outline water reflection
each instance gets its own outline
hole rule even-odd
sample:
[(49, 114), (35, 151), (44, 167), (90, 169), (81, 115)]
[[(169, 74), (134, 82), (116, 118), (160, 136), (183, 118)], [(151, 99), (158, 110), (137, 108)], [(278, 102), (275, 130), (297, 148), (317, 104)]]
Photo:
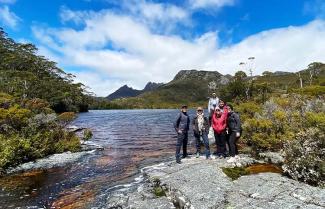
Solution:
[[(172, 123), (176, 116), (178, 110), (106, 110), (104, 111), (91, 111), (88, 113), (81, 113), (73, 124), (80, 127), (88, 127), (92, 129), (94, 136), (92, 141), (104, 147), (104, 151), (99, 151), (90, 156), (85, 157), (77, 163), (72, 164), (62, 168), (51, 169), (44, 171), (35, 171), (27, 173), (0, 178), (0, 208), (18, 207), (35, 206), (39, 207), (66, 208), (88, 208), (92, 206), (100, 206), (105, 198), (106, 193), (115, 185), (127, 182), (139, 172), (139, 168), (148, 164), (162, 161), (164, 157), (174, 156), (175, 140), (176, 136), (172, 126)], [(191, 111), (189, 115), (193, 115), (194, 111)]]

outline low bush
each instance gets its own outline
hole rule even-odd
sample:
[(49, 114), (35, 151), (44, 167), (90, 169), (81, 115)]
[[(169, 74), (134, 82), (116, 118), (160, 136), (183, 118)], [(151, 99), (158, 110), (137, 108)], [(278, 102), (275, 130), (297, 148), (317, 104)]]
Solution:
[(14, 101), (14, 98), (5, 94), (0, 94), (0, 166), (0, 170), (3, 170), (21, 163), (44, 157), (51, 154), (69, 151), (75, 152), (81, 150), (80, 140), (74, 133), (70, 133), (64, 130), (65, 125), (75, 118), (75, 114), (71, 113), (62, 114), (58, 116), (52, 111), (49, 110), (49, 104), (42, 100), (37, 99), (20, 101)]
[(308, 128), (307, 130), (301, 131), (295, 136), (294, 140), (288, 141), (285, 143), (283, 151), (285, 160), (283, 167), (284, 172), (291, 176), (293, 179), (305, 182), (313, 185), (325, 187), (325, 132), (317, 128)]

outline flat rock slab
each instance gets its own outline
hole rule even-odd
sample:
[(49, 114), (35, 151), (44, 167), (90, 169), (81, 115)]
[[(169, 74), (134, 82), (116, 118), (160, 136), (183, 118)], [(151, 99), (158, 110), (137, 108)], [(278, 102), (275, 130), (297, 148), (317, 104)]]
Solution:
[[(182, 164), (177, 164), (174, 162), (164, 163), (144, 168), (142, 171), (145, 177), (153, 182), (159, 178), (160, 184), (166, 189), (167, 197), (157, 198), (151, 195), (146, 195), (138, 191), (127, 195), (128, 203), (124, 208), (171, 208), (200, 209), (206, 209), (225, 208), (229, 209), (236, 208), (265, 208), (270, 209), (311, 208), (316, 209), (321, 208), (325, 208), (325, 190), (317, 187), (313, 187), (296, 181), (275, 173), (262, 173), (254, 175), (242, 176), (237, 180), (233, 181), (223, 173), (221, 167), (231, 167), (235, 165), (249, 165), (258, 161), (241, 154), (241, 159), (232, 164), (227, 163), (225, 159), (219, 159), (207, 160), (202, 157), (186, 159), (182, 160)], [(150, 192), (150, 189), (145, 192)]]
[(233, 188), (231, 192), (229, 192), (227, 197), (228, 207), (233, 208), (258, 208), (279, 209), (302, 208), (318, 209), (325, 208), (325, 190), (292, 180), (275, 173), (262, 173), (262, 174), (243, 176), (234, 182)]

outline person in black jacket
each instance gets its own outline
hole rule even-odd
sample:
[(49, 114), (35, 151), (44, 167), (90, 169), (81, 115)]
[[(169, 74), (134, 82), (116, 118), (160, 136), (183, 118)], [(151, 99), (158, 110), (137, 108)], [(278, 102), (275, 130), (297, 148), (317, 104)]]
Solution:
[(197, 110), (197, 115), (193, 118), (192, 122), (192, 126), (194, 134), (194, 136), (196, 140), (196, 157), (199, 157), (200, 155), (200, 147), (201, 143), (200, 138), (202, 137), (204, 145), (205, 145), (205, 151), (206, 157), (207, 159), (211, 159), (210, 155), (209, 142), (208, 138), (209, 126), (209, 122), (208, 118), (204, 116), (203, 108), (202, 107), (198, 107)]
[(177, 132), (176, 154), (176, 161), (177, 163), (181, 163), (180, 154), (180, 150), (183, 145), (183, 158), (187, 157), (187, 150), (188, 136), (188, 132), (190, 123), (190, 119), (188, 115), (187, 114), (187, 106), (185, 105), (184, 104), (181, 108), (181, 112), (177, 115), (176, 119), (173, 124), (176, 132)]
[(228, 105), (229, 112), (228, 115), (227, 123), (229, 138), (228, 137), (229, 153), (229, 154), (231, 158), (226, 162), (234, 162), (238, 157), (235, 158), (236, 154), (238, 156), (237, 142), (241, 135), (241, 123), (239, 115), (235, 112), (233, 111), (233, 107), (232, 105)]

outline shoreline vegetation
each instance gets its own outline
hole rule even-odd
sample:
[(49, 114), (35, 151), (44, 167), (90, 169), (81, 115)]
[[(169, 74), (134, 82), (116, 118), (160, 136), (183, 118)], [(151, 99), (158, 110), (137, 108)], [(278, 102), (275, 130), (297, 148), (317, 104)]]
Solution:
[[(179, 108), (179, 104), (186, 104), (190, 107), (206, 106), (208, 97), (211, 91), (208, 87), (213, 81), (216, 85), (213, 91), (226, 102), (231, 102), (240, 115), (243, 122), (243, 136), (241, 140), (242, 151), (255, 156), (262, 152), (269, 151), (280, 152), (284, 158), (284, 172), (290, 175), (293, 179), (317, 186), (324, 187), (324, 181), (325, 113), (325, 64), (317, 62), (312, 63), (304, 70), (294, 73), (288, 73), (282, 74), (265, 71), (262, 76), (247, 76), (245, 72), (239, 71), (233, 76), (213, 72), (190, 70), (192, 71), (180, 71), (171, 82), (160, 86), (155, 90), (147, 92), (136, 97), (126, 98), (109, 101), (104, 98), (94, 98), (83, 84), (74, 82), (74, 76), (57, 67), (56, 63), (49, 60), (42, 56), (37, 55), (37, 49), (34, 45), (18, 43), (8, 37), (6, 33), (0, 27), (0, 173), (10, 167), (50, 155), (67, 151), (76, 152), (81, 150), (80, 140), (75, 133), (67, 131), (66, 127), (76, 116), (76, 112), (85, 112), (89, 109), (128, 109)], [(91, 138), (91, 134), (87, 133), (87, 138)]]
[(91, 98), (84, 85), (73, 81), (74, 76), (57, 67), (56, 63), (42, 56), (38, 55), (37, 49), (34, 45), (18, 43), (8, 37), (1, 27), (0, 30), (0, 175), (7, 169), (22, 163), (31, 161), (57, 153), (61, 153), (69, 151), (76, 152), (81, 150), (80, 138), (73, 132), (66, 131), (66, 125), (76, 117), (76, 112), (83, 112), (87, 111)]

